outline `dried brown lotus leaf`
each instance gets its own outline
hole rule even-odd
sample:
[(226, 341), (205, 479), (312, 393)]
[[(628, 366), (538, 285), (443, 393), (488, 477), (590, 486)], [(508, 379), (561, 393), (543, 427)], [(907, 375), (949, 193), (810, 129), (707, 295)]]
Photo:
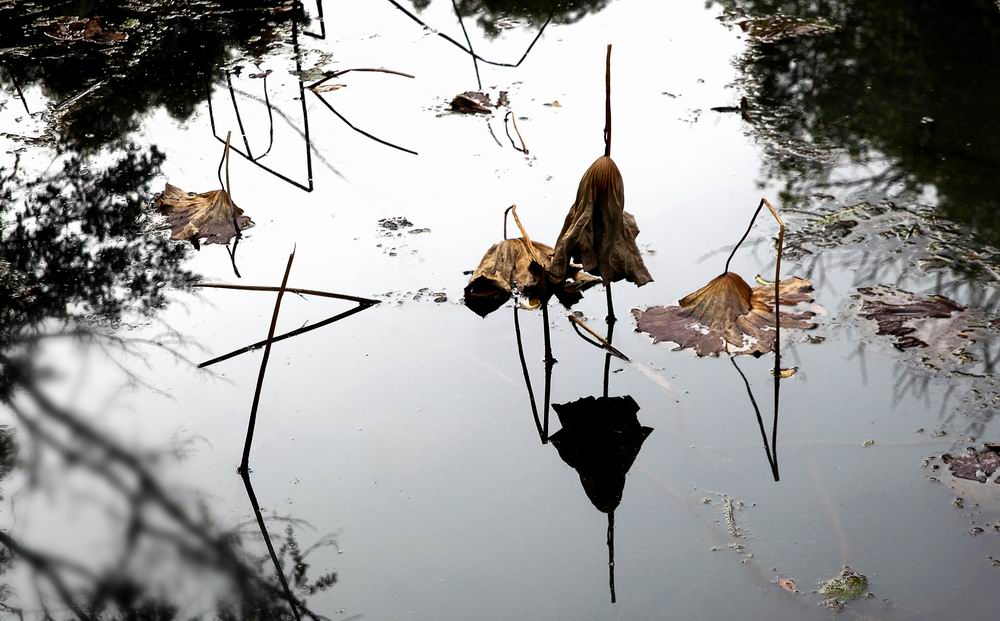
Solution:
[(488, 249), (464, 290), (465, 303), (471, 310), (484, 317), (502, 306), (514, 293), (514, 287), (530, 308), (536, 308), (554, 294), (565, 306), (570, 306), (580, 299), (583, 290), (598, 283), (600, 279), (581, 271), (579, 266), (571, 266), (568, 277), (561, 281), (554, 280), (547, 272), (554, 250), (549, 245), (534, 241), (528, 242), (523, 238), (507, 239), (492, 246)]
[(171, 230), (171, 240), (191, 241), (197, 248), (202, 240), (206, 243), (227, 244), (241, 231), (253, 226), (252, 220), (243, 214), (243, 210), (235, 205), (226, 191), (220, 189), (198, 194), (190, 194), (168, 183), (155, 202), (155, 207), (164, 215)]
[(582, 177), (574, 204), (569, 211), (557, 241), (550, 271), (558, 279), (570, 273), (573, 261), (579, 262), (585, 271), (599, 275), (607, 282), (627, 280), (641, 286), (653, 280), (644, 264), (635, 240), (640, 232), (633, 216), (624, 211), (624, 185), (619, 169), (610, 157), (602, 156), (591, 165)]
[[(773, 350), (775, 338), (774, 289), (772, 285), (752, 288), (737, 274), (727, 272), (715, 278), (704, 287), (680, 300), (679, 306), (649, 308), (645, 310), (633, 309), (638, 330), (650, 334), (655, 342), (668, 341), (677, 343), (677, 350), (692, 348), (698, 356), (717, 355), (724, 350), (734, 354), (759, 355)], [(812, 301), (812, 286), (810, 281), (795, 276), (779, 282), (780, 305), (791, 306)], [(783, 312), (781, 316), (781, 328), (814, 329), (813, 312)]]

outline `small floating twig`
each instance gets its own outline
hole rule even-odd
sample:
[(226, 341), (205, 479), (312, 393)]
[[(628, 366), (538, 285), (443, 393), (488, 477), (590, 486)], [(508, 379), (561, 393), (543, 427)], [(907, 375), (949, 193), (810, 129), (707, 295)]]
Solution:
[[(510, 140), (512, 147), (528, 156), (529, 152), (516, 124), (516, 117), (511, 110), (505, 114), (504, 120), (505, 126), (505, 131), (509, 140)], [(521, 145), (519, 148), (515, 143), (509, 132), (508, 125), (508, 118), (510, 118), (511, 123), (512, 123)]]

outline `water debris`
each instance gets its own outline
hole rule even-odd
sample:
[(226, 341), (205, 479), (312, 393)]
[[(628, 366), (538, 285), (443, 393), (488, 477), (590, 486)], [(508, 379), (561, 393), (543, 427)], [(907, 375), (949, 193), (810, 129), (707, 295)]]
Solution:
[(754, 41), (760, 43), (774, 43), (785, 39), (826, 34), (837, 31), (837, 27), (824, 19), (818, 18), (808, 19), (778, 14), (773, 16), (751, 17), (736, 20), (732, 22), (736, 25)]
[(492, 114), (494, 106), (489, 95), (485, 93), (476, 91), (468, 91), (459, 94), (454, 97), (450, 104), (450, 109), (455, 112), (465, 114)]
[(835, 610), (841, 610), (848, 601), (856, 600), (866, 596), (869, 588), (869, 579), (864, 575), (854, 571), (846, 565), (843, 570), (836, 576), (820, 584), (818, 592), (827, 600), (823, 604)]
[(377, 221), (377, 226), (388, 231), (396, 231), (407, 228), (412, 227), (413, 223), (406, 218), (401, 216), (396, 217), (384, 218)]
[(921, 320), (932, 319), (949, 319), (957, 313), (961, 313), (965, 308), (942, 296), (921, 296), (885, 286), (878, 286), (858, 289), (862, 299), (862, 306), (859, 314), (866, 319), (874, 320), (878, 326), (877, 334), (895, 336), (894, 346), (902, 350), (916, 347), (927, 348), (929, 343), (917, 336), (919, 328), (916, 324)]
[(797, 584), (795, 580), (783, 577), (776, 579), (776, 584), (783, 589), (789, 592), (794, 593), (798, 593)]
[(126, 33), (109, 30), (99, 17), (82, 17), (68, 16), (37, 24), (42, 33), (53, 39), (69, 42), (84, 42), (109, 45), (124, 42), (128, 37)]
[[(942, 461), (947, 464), (952, 475), (958, 478), (986, 483), (989, 479), (1000, 467), (1000, 444), (985, 443), (983, 450), (978, 451), (973, 447), (969, 447), (963, 456), (953, 456), (949, 454), (942, 455)], [(1000, 485), (1000, 475), (994, 481)]]
[(789, 368), (783, 368), (777, 371), (777, 374), (772, 368), (771, 373), (772, 377), (779, 377), (782, 379), (787, 379), (793, 377), (797, 373), (798, 367), (791, 367)]
[(484, 255), (465, 289), (465, 306), (484, 317), (499, 308), (516, 294), (526, 300), (528, 308), (535, 308), (546, 303), (554, 294), (565, 306), (570, 307), (581, 299), (583, 290), (600, 281), (575, 265), (563, 279), (553, 279), (549, 274), (550, 267), (554, 251), (550, 246), (531, 240), (517, 217), (516, 208), (512, 206), (507, 212), (512, 213), (522, 234), (520, 238), (506, 239), (490, 247)]
[(315, 93), (321, 93), (330, 92), (346, 88), (347, 84), (333, 83), (323, 84), (310, 89)]
[[(723, 351), (733, 354), (760, 355), (773, 350), (776, 337), (774, 307), (774, 287), (770, 285), (752, 288), (737, 274), (728, 271), (712, 280), (704, 287), (681, 299), (678, 306), (652, 307), (645, 310), (633, 309), (638, 330), (650, 334), (654, 342), (671, 341), (678, 345), (675, 350), (692, 348), (698, 356), (717, 355)], [(806, 279), (792, 277), (778, 283), (780, 305), (791, 306), (812, 301), (812, 283)], [(809, 329), (816, 327), (811, 320), (814, 314), (809, 311), (797, 312), (781, 311), (781, 325), (786, 328)]]
[(728, 530), (733, 537), (743, 537), (742, 533), (737, 525), (735, 517), (735, 508), (732, 498), (727, 496), (723, 498), (723, 512)]

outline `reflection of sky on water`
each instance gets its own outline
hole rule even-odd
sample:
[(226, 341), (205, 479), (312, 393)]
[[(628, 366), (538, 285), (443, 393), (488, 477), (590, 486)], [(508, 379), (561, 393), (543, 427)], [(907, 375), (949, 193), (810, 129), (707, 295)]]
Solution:
[[(508, 312), (481, 320), (457, 303), (467, 276), (485, 247), (500, 237), (501, 211), (514, 202), (532, 238), (552, 243), (584, 170), (602, 150), (604, 44), (614, 46), (614, 154), (625, 178), (627, 209), (636, 215), (653, 284), (615, 287), (618, 309), (672, 302), (705, 282), (740, 233), (762, 190), (756, 181), (769, 162), (737, 116), (708, 111), (740, 100), (731, 61), (744, 46), (700, 4), (620, 1), (569, 25), (552, 24), (518, 70), (480, 65), (484, 87), (507, 90), (530, 156), (496, 144), (486, 123), (503, 139), (502, 114), (488, 120), (443, 113), (452, 96), (476, 86), (470, 60), (452, 45), (421, 29), (386, 1), (325, 5), (326, 40), (300, 39), (302, 68), (385, 67), (413, 74), (413, 80), (377, 73), (346, 73), (324, 97), (356, 126), (420, 152), (418, 157), (384, 147), (356, 133), (306, 91), (315, 190), (308, 194), (238, 157), (231, 164), (233, 198), (257, 224), (240, 243), (240, 269), (246, 284), (275, 284), (292, 245), (298, 245), (290, 285), (387, 297), (379, 308), (275, 346), (261, 403), (254, 453), (254, 488), (265, 514), (306, 520), (315, 528), (302, 543), (335, 531), (339, 547), (315, 551), (314, 567), (338, 572), (339, 584), (309, 600), (319, 610), (378, 619), (460, 617), (474, 610), (477, 618), (657, 618), (667, 607), (683, 618), (724, 616), (737, 607), (761, 618), (825, 618), (828, 612), (790, 601), (771, 583), (773, 566), (807, 586), (837, 573), (844, 562), (871, 575), (877, 599), (856, 609), (881, 618), (936, 618), (958, 609), (971, 616), (991, 610), (985, 573), (953, 585), (952, 568), (982, 563), (982, 541), (967, 536), (968, 520), (951, 509), (948, 491), (929, 485), (919, 470), (920, 457), (949, 450), (969, 424), (945, 380), (896, 392), (906, 371), (883, 341), (858, 354), (864, 328), (820, 327), (825, 344), (794, 344), (782, 357), (801, 371), (782, 385), (780, 485), (760, 454), (761, 434), (743, 382), (723, 359), (698, 360), (654, 346), (620, 322), (614, 344), (677, 391), (612, 361), (612, 394), (634, 396), (642, 425), (654, 428), (633, 465), (616, 519), (616, 607), (607, 602), (606, 520), (580, 491), (579, 475), (536, 441)], [(170, 397), (140, 385), (118, 393), (123, 376), (110, 359), (62, 343), (35, 351), (32, 363), (62, 372), (48, 389), (134, 446), (155, 447), (194, 438), (183, 461), (161, 460), (166, 484), (199, 489), (218, 522), (235, 525), (252, 519), (244, 489), (234, 474), (260, 358), (250, 354), (221, 363), (210, 376), (153, 347), (126, 367)], [(195, 362), (265, 336), (273, 294), (226, 291), (179, 292), (166, 285), (169, 304), (148, 321), (130, 320), (121, 334), (141, 339), (162, 334), (165, 324), (185, 338), (174, 346)], [(274, 116), (274, 140), (266, 165), (297, 181), (306, 178), (301, 94), (289, 44), (259, 62), (233, 60), (245, 69), (232, 80), (248, 142), (256, 153), (271, 140), (261, 80), (248, 75), (272, 69), (266, 85)], [(127, 137), (145, 150), (155, 144), (167, 157), (144, 181), (154, 192), (167, 179), (195, 192), (214, 189), (219, 152), (202, 95), (194, 95), (189, 117), (158, 108), (137, 114)], [(31, 493), (0, 516), (24, 538), (88, 559), (110, 519), (100, 510), (83, 510), (69, 483), (90, 494), (90, 482), (73, 477), (50, 498)], [(564, 403), (599, 390), (605, 357), (578, 339), (553, 308), (553, 403)], [(538, 30), (536, 25), (490, 33), (468, 28), (476, 51), (492, 59), (517, 59)], [(857, 269), (848, 262), (827, 269), (817, 297), (830, 323), (857, 285)], [(736, 518), (751, 535), (749, 564), (730, 551), (718, 504), (702, 504), (715, 491), (746, 502)], [(283, 301), (279, 332), (349, 309), (348, 303), (288, 296)], [(216, 281), (234, 280), (223, 249), (204, 248), (179, 266)], [(770, 412), (769, 360), (740, 361), (763, 412)], [(217, 73), (212, 107), (217, 131), (239, 133), (223, 76)], [(537, 387), (541, 384), (541, 330), (535, 315), (523, 314), (524, 345)], [(747, 279), (772, 268), (766, 242), (741, 252), (733, 264)], [(449, 2), (435, 2), (420, 12), (421, 19), (456, 38), (462, 36)], [(54, 153), (33, 147), (20, 154), (26, 175), (48, 169)], [(386, 232), (376, 221), (401, 215), (430, 233)], [(600, 326), (604, 302), (599, 291), (580, 306), (592, 324)], [(411, 299), (424, 287), (447, 295), (448, 302)], [(4, 481), (5, 499), (25, 482), (20, 471)], [(42, 92), (25, 81), (28, 104), (41, 102)], [(934, 279), (913, 275), (911, 288), (933, 287)], [(952, 583), (950, 600), (927, 586)], [(949, 437), (913, 434), (945, 427)], [(98, 150), (91, 167), (114, 159)], [(761, 224), (753, 235), (771, 236), (771, 224)]]

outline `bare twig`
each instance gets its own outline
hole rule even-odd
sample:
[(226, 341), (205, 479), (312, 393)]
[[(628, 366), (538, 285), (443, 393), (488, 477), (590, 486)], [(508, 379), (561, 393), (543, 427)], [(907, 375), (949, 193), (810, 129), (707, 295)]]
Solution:
[[(592, 344), (627, 362), (631, 362), (627, 356), (608, 342), (605, 338), (601, 336), (591, 328), (581, 319), (573, 315), (567, 315), (571, 324), (580, 336)], [(576, 329), (580, 327), (597, 340), (591, 340), (585, 337)]]
[[(528, 156), (529, 152), (516, 124), (516, 117), (511, 110), (505, 114), (504, 120), (505, 126), (505, 131), (509, 140), (510, 140), (512, 147)], [(515, 143), (508, 129), (508, 118), (512, 123), (521, 145), (520, 147)]]
[(474, 51), (460, 12), (456, 0), (452, 0), (453, 7), (472, 57), (474, 65), (477, 81), (478, 89), (482, 91), (482, 85), (478, 65), (478, 60)]
[[(321, 297), (345, 300), (369, 305), (380, 304), (379, 300), (311, 289), (306, 289), (286, 287), (284, 292), (303, 295), (311, 295)], [(243, 285), (220, 283), (199, 283), (192, 286), (200, 288), (210, 288), (251, 291), (277, 292), (280, 287), (270, 286)]]
[(606, 67), (606, 122), (604, 131), (605, 151), (604, 155), (610, 158), (611, 152), (611, 55), (612, 45), (608, 44), (607, 48)]

